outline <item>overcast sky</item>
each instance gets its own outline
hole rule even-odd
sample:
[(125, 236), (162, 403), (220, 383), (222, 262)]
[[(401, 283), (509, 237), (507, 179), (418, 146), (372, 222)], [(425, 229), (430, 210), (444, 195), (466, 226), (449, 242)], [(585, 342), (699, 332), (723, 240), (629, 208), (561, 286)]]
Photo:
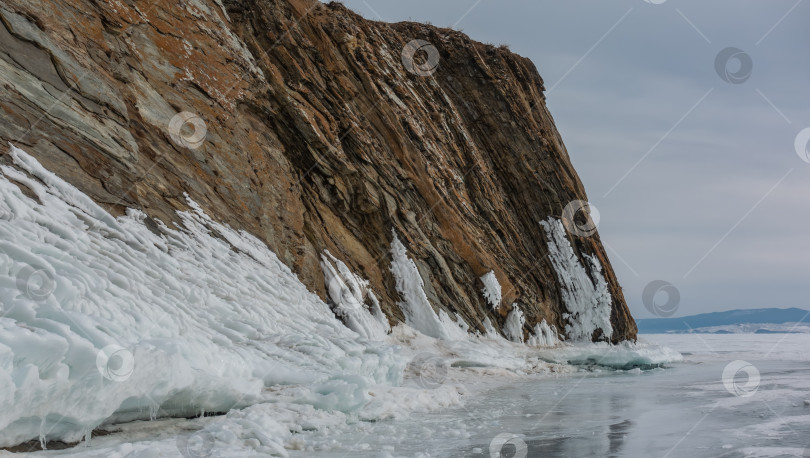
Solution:
[[(601, 212), (599, 231), (635, 317), (653, 317), (642, 303), (642, 291), (651, 280), (665, 280), (675, 285), (681, 294), (676, 316), (738, 308), (781, 307), (810, 307), (810, 164), (802, 160), (794, 147), (798, 133), (810, 125), (810, 0), (716, 1), (637, 1), (411, 0), (347, 0), (343, 3), (369, 19), (391, 21), (428, 21), (438, 26), (453, 26), (479, 41), (510, 45), (511, 50), (532, 60), (545, 80), (549, 106), (591, 202)], [(751, 61), (750, 73), (741, 61), (733, 57), (726, 68), (734, 82), (725, 82), (716, 71), (716, 56), (727, 47), (740, 48)], [(666, 302), (666, 295), (658, 295), (659, 303)]]

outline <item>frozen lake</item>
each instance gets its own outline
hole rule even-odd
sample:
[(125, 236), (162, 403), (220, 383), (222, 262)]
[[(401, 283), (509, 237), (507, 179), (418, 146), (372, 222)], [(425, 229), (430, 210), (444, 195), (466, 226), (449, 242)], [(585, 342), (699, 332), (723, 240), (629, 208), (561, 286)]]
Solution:
[[(257, 450), (259, 440), (270, 444), (273, 436), (286, 437), (273, 456), (346, 458), (355, 457), (629, 457), (810, 457), (810, 334), (767, 334), (697, 335), (645, 335), (641, 340), (671, 347), (684, 355), (684, 361), (651, 370), (611, 370), (594, 366), (578, 369), (546, 362), (536, 375), (520, 375), (500, 369), (454, 367), (446, 381), (424, 388), (373, 388), (369, 398), (383, 402), (373, 418), (391, 418), (383, 412), (390, 409), (395, 418), (374, 421), (329, 410), (315, 409), (280, 391), (277, 400), (218, 416), (186, 420), (173, 418), (134, 422), (113, 427), (113, 433), (97, 435), (88, 448), (85, 443), (71, 449), (37, 452), (39, 456), (146, 457), (171, 456), (204, 457), (268, 456), (267, 452)], [(539, 353), (560, 360), (560, 354), (583, 359), (582, 347), (558, 347)], [(446, 348), (446, 354), (489, 349), (491, 345), (465, 341)], [(509, 359), (508, 346), (500, 357)], [(538, 350), (521, 347), (536, 355)], [(413, 386), (413, 378), (404, 383)]]
[(323, 433), (302, 434), (307, 452), (292, 452), (291, 456), (351, 457), (369, 456), (489, 457), (494, 438), (502, 438), (501, 456), (556, 457), (610, 456), (643, 457), (675, 457), (810, 456), (810, 354), (810, 335), (798, 334), (749, 335), (646, 335), (643, 339), (668, 346), (684, 354), (685, 360), (666, 369), (574, 373), (551, 378), (519, 378), (508, 385), (488, 389), (470, 399), (465, 406), (431, 414), (415, 415), (408, 419), (358, 424), (337, 436)]

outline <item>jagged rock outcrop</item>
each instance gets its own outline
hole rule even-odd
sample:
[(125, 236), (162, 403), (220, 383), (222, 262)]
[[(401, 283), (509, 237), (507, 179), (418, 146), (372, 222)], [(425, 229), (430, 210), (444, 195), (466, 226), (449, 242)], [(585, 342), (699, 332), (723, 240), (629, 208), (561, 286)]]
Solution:
[[(587, 198), (545, 104), (543, 81), (531, 62), (504, 49), (475, 42), (460, 32), (414, 23), (387, 24), (363, 19), (340, 4), (323, 4), (314, 0), (196, 0), (154, 3), (143, 9), (130, 0), (5, 0), (0, 8), (0, 161), (7, 162), (8, 142), (18, 145), (115, 214), (133, 206), (171, 226), (177, 209), (186, 209), (185, 192), (215, 219), (260, 237), (315, 291), (326, 299), (320, 255), (326, 249), (369, 283), (392, 324), (405, 320), (390, 267), (393, 233), (404, 241), (425, 282), (425, 292), (433, 307), (461, 316), (473, 329), (483, 331), (486, 316), (501, 331), (513, 303), (518, 302), (525, 318), (524, 334), (543, 320), (565, 330), (563, 288), (549, 256), (548, 237), (539, 222), (561, 216), (567, 203)], [(577, 258), (602, 265), (611, 303), (612, 342), (635, 338), (636, 327), (597, 234), (585, 236), (568, 234)], [(480, 277), (493, 270), (503, 292), (502, 304), (494, 309), (483, 295)], [(416, 52), (412, 40), (429, 45)]]

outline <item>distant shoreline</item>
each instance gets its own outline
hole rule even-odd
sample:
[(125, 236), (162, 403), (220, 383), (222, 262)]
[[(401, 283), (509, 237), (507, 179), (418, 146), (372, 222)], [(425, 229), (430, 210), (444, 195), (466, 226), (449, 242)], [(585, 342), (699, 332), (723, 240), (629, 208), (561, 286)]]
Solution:
[(765, 308), (763, 309), (733, 310), (701, 314), (683, 317), (665, 318), (636, 319), (639, 334), (686, 334), (690, 333), (711, 334), (810, 334), (810, 311), (797, 308)]

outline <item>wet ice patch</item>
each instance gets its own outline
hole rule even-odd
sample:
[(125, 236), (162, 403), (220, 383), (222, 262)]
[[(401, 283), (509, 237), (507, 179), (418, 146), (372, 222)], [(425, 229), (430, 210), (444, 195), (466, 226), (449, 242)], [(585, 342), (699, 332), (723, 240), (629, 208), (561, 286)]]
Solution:
[(577, 343), (558, 346), (551, 350), (540, 351), (548, 360), (554, 362), (594, 368), (605, 368), (625, 370), (638, 368), (643, 369), (651, 369), (682, 361), (684, 356), (670, 348), (651, 343), (643, 342), (634, 343), (626, 341), (615, 345), (604, 342), (592, 343)]

